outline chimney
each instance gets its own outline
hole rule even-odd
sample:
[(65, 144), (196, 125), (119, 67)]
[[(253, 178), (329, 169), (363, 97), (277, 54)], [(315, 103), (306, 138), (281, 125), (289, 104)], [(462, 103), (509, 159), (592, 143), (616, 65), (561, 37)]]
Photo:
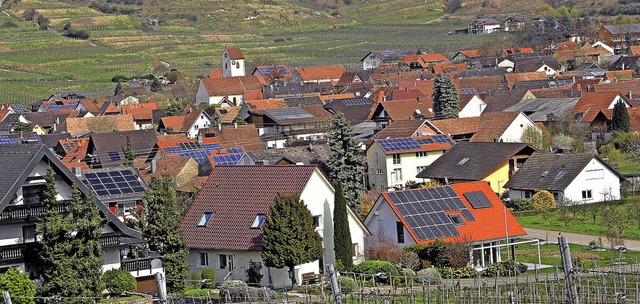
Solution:
[(202, 135), (198, 135), (197, 138), (198, 143), (202, 143), (203, 139), (203, 136)]
[(222, 129), (222, 125), (220, 122), (218, 125), (218, 130), (221, 131)]
[(73, 171), (76, 177), (81, 177), (82, 175), (82, 168), (80, 167), (73, 167)]
[(308, 147), (309, 151), (313, 151), (314, 149), (313, 143), (309, 143), (309, 149)]
[(632, 91), (628, 91), (628, 98), (631, 100), (633, 100), (633, 92)]
[(420, 96), (418, 96), (417, 99), (418, 104), (422, 104), (422, 101)]
[(387, 97), (383, 95), (382, 97), (382, 101), (387, 101), (386, 98)]
[(622, 66), (622, 70), (625, 70), (625, 64), (623, 61), (621, 68)]
[(157, 169), (157, 161), (156, 159), (152, 159), (151, 164), (151, 173), (155, 173)]

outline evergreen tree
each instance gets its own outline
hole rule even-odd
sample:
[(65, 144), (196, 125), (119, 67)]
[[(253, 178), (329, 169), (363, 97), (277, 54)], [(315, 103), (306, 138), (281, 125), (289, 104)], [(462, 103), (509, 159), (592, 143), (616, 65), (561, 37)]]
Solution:
[(334, 230), (334, 247), (336, 263), (341, 262), (345, 271), (350, 271), (353, 265), (352, 241), (349, 228), (348, 213), (346, 202), (343, 191), (341, 182), (338, 181), (335, 191), (333, 220)]
[(315, 230), (313, 223), (313, 218), (310, 212), (298, 196), (286, 195), (278, 195), (273, 206), (270, 209), (270, 213), (263, 226), (263, 235), (262, 239), (263, 247), (261, 254), (262, 259), (267, 267), (281, 268), (288, 267), (293, 286), (297, 284), (294, 274), (294, 266), (320, 259), (322, 256), (322, 240), (319, 234)]
[(122, 94), (123, 90), (123, 89), (122, 85), (120, 81), (118, 81), (116, 86), (114, 90), (114, 96)]
[(170, 292), (182, 292), (186, 287), (185, 280), (187, 279), (189, 267), (185, 260), (188, 254), (188, 251), (179, 227), (181, 218), (176, 208), (176, 193), (171, 179), (165, 175), (160, 179), (153, 177), (149, 185), (149, 189), (145, 195), (142, 204), (143, 222), (139, 224), (142, 228), (143, 235), (148, 242), (149, 248), (160, 253), (164, 256), (164, 265), (167, 278), (167, 286)]
[(166, 114), (169, 116), (176, 116), (181, 115), (184, 109), (184, 106), (179, 102), (175, 101), (170, 103), (166, 110)]
[(150, 85), (150, 90), (153, 92), (158, 92), (162, 90), (162, 86), (159, 80), (157, 80), (159, 79), (154, 77)]
[(125, 159), (125, 161), (123, 163), (124, 166), (133, 166), (134, 164), (134, 159), (135, 157), (134, 152), (132, 146), (131, 140), (129, 136), (127, 136), (126, 139)]
[(341, 182), (344, 190), (344, 195), (349, 206), (360, 212), (361, 208), (362, 197), (364, 192), (364, 167), (363, 165), (364, 161), (361, 150), (358, 144), (352, 137), (353, 128), (346, 119), (343, 113), (339, 112), (332, 121), (328, 136), (328, 140), (331, 151), (331, 155), (328, 161), (327, 165), (330, 177), (336, 182)]
[(625, 105), (622, 101), (618, 101), (614, 107), (613, 111), (612, 122), (612, 129), (615, 131), (626, 132), (630, 132), (630, 123), (628, 111)]
[(453, 81), (449, 75), (445, 75), (439, 74), (435, 79), (433, 96), (433, 109), (437, 119), (457, 118), (459, 110), (459, 97)]

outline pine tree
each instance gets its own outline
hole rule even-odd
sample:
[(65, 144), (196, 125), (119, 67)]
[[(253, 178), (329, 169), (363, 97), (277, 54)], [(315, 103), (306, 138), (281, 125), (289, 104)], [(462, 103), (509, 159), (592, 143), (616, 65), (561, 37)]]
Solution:
[(125, 159), (125, 161), (123, 163), (124, 166), (133, 166), (134, 164), (134, 159), (135, 157), (134, 152), (132, 146), (131, 140), (129, 136), (127, 136), (126, 139)]
[(150, 90), (153, 92), (158, 92), (162, 90), (162, 85), (158, 79), (154, 77), (150, 85)]
[(627, 109), (625, 105), (622, 101), (618, 101), (614, 107), (613, 111), (612, 122), (612, 129), (615, 131), (626, 132), (630, 132), (630, 124), (629, 115)]
[(287, 266), (293, 285), (296, 285), (296, 280), (294, 274), (294, 266), (314, 261), (322, 258), (322, 240), (319, 234), (315, 230), (313, 223), (313, 217), (308, 209), (298, 196), (284, 195), (278, 195), (263, 226), (263, 237), (262, 237), (263, 249), (261, 255), (266, 267), (282, 268)]
[(122, 85), (120, 81), (118, 81), (116, 86), (114, 90), (114, 96), (116, 96), (122, 94), (123, 90), (123, 89)]
[(435, 79), (433, 96), (433, 109), (437, 119), (457, 118), (459, 111), (459, 97), (453, 81), (449, 75), (445, 75), (439, 74)]
[(348, 213), (346, 202), (342, 188), (342, 184), (338, 181), (335, 191), (333, 220), (334, 230), (334, 247), (336, 263), (341, 262), (345, 271), (350, 271), (353, 265), (352, 241), (349, 228)]
[(328, 140), (331, 151), (331, 155), (328, 161), (327, 165), (330, 177), (336, 182), (341, 182), (344, 190), (344, 195), (349, 207), (350, 206), (360, 213), (362, 198), (364, 191), (364, 169), (362, 152), (358, 144), (352, 137), (353, 128), (346, 119), (343, 113), (339, 112), (332, 121), (328, 136)]
[(167, 278), (167, 286), (170, 292), (182, 292), (186, 287), (185, 281), (187, 278), (189, 267), (185, 260), (188, 255), (188, 251), (179, 227), (181, 218), (176, 208), (176, 193), (171, 179), (165, 175), (160, 179), (152, 177), (148, 190), (143, 199), (142, 206), (144, 215), (142, 218), (144, 222), (140, 224), (143, 228), (142, 231), (143, 235), (148, 242), (149, 248), (160, 253), (164, 256), (164, 265)]

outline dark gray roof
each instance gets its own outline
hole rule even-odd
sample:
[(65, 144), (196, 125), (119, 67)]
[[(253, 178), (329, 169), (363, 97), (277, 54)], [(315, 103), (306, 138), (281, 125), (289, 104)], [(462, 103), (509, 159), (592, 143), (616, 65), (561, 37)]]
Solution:
[(481, 180), (506, 163), (509, 159), (515, 155), (533, 153), (534, 149), (525, 143), (484, 142), (459, 142), (436, 160), (424, 170), (417, 175), (418, 178), (431, 178), (455, 180)]
[[(130, 138), (134, 152), (136, 156), (143, 156), (146, 158), (154, 147), (157, 141), (157, 137), (154, 130), (135, 130), (131, 131), (126, 131), (106, 133), (93, 133), (90, 137), (89, 149), (93, 148), (94, 150), (87, 151), (90, 153), (97, 153), (99, 157), (101, 166), (113, 166), (118, 165), (125, 159), (124, 152), (126, 149), (126, 136)], [(120, 157), (120, 161), (110, 161), (109, 152), (117, 152)]]
[(474, 78), (478, 77), (495, 76), (503, 76), (507, 73), (506, 68), (489, 68), (491, 69), (471, 70), (464, 70), (459, 72), (456, 76), (458, 78)]
[(17, 104), (10, 104), (11, 109), (15, 112), (13, 113), (25, 113), (30, 112), (24, 104), (19, 103)]
[[(279, 149), (262, 150), (256, 151), (249, 151), (245, 153), (257, 164), (270, 165), (274, 165), (281, 160), (285, 159), (294, 163), (302, 163), (306, 165), (313, 164), (317, 164), (324, 165), (328, 160), (331, 154), (331, 151), (329, 146), (325, 144), (319, 144), (319, 145), (291, 147), (287, 147)], [(268, 163), (264, 163), (265, 159)]]
[(638, 65), (638, 61), (640, 60), (640, 56), (624, 56), (622, 57), (621, 57), (610, 65), (609, 70), (613, 71), (616, 70), (635, 70)]
[(507, 108), (521, 101), (524, 96), (527, 92), (527, 90), (522, 90), (514, 89), (512, 90), (499, 90), (488, 93), (483, 95), (483, 99), (487, 105), (484, 112), (499, 112), (503, 111)]
[(366, 98), (350, 98), (348, 99), (337, 99), (328, 101), (324, 108), (333, 114), (337, 114), (338, 112), (342, 112), (351, 125), (356, 125), (364, 122), (367, 118), (371, 109), (375, 104), (375, 103), (370, 100)]
[(640, 32), (640, 22), (635, 24), (611, 25), (605, 25), (604, 28), (614, 35), (625, 34), (628, 32), (631, 33), (635, 33)]
[(11, 132), (13, 129), (14, 124), (18, 121), (21, 116), (21, 114), (9, 114), (1, 121), (0, 122), (0, 131)]
[(579, 98), (540, 98), (538, 99), (528, 99), (520, 102), (505, 109), (504, 112), (524, 112), (529, 118), (535, 122), (553, 121), (557, 119), (562, 119), (573, 109), (574, 105), (578, 102)]
[(317, 96), (309, 96), (307, 97), (286, 97), (284, 98), (285, 104), (286, 102), (289, 107), (293, 107), (310, 106), (317, 105), (322, 106), (323, 104), (322, 100)]
[(71, 134), (67, 133), (58, 133), (56, 134), (49, 134), (41, 135), (39, 136), (42, 141), (42, 143), (46, 146), (51, 149), (54, 149), (57, 145), (60, 140), (62, 140), (72, 138)]
[(561, 67), (559, 63), (554, 59), (548, 56), (540, 56), (538, 57), (517, 57), (514, 63), (515, 64), (514, 71), (518, 73), (529, 72), (534, 72), (538, 70), (542, 65), (546, 65), (555, 70), (560, 72)]
[(570, 87), (575, 84), (572, 78), (568, 78), (564, 79), (557, 78), (555, 79), (533, 80), (527, 81), (521, 81), (516, 83), (513, 87), (513, 89), (524, 89), (524, 90), (540, 88), (555, 88)]
[(568, 186), (587, 165), (594, 157), (621, 178), (622, 178), (617, 172), (595, 155), (587, 153), (573, 154), (535, 153), (532, 155), (514, 175), (509, 180), (505, 185), (506, 188), (528, 190), (539, 190), (562, 191)]

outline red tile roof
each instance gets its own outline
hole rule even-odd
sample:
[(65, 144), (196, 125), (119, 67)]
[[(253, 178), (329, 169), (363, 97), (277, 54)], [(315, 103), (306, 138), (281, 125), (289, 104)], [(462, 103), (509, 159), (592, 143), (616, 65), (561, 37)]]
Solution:
[(188, 131), (201, 114), (205, 112), (202, 110), (194, 110), (196, 111), (187, 112), (186, 114), (177, 116), (169, 116), (161, 118), (162, 125), (166, 128), (170, 128), (174, 131), (179, 132), (184, 132)]
[(632, 80), (633, 78), (633, 71), (631, 70), (619, 70), (615, 71), (606, 71), (606, 75), (607, 79), (612, 81), (627, 80)]
[(262, 90), (262, 84), (257, 76), (241, 76), (239, 77), (235, 77), (213, 78), (214, 79), (205, 78), (201, 79), (201, 82), (209, 96), (218, 96), (243, 95), (248, 90)]
[(607, 110), (612, 102), (619, 94), (618, 92), (584, 92), (582, 96), (574, 106), (573, 110), (577, 113), (584, 113), (581, 121), (591, 123), (597, 115), (601, 110)]
[[(500, 239), (504, 239), (507, 233), (512, 237), (526, 235), (526, 233), (509, 210), (505, 210), (503, 203), (485, 181), (459, 183), (449, 185), (463, 202), (476, 219), (475, 221), (467, 221), (464, 216), (460, 216), (465, 225), (455, 226), (461, 236), (444, 238), (440, 240), (447, 242), (471, 241), (476, 242)], [(425, 240), (420, 240), (410, 227), (387, 194), (388, 193), (384, 192), (381, 194), (396, 215), (402, 222), (415, 242), (422, 245), (426, 245), (435, 241), (435, 239)], [(491, 207), (475, 209), (464, 196), (465, 193), (474, 192), (482, 192), (489, 200), (492, 205)], [(462, 214), (458, 210), (446, 212), (446, 214)], [(405, 190), (404, 192), (417, 191), (415, 190)], [(505, 221), (505, 212), (506, 212), (506, 222)]]
[(228, 47), (227, 46), (226, 51), (230, 59), (234, 59), (235, 60), (240, 59), (244, 59), (244, 56), (240, 48), (238, 47)]
[(423, 54), (419, 55), (423, 61), (427, 63), (442, 62), (448, 63), (448, 59), (444, 55), (435, 53), (433, 54)]
[(347, 70), (342, 66), (322, 66), (318, 67), (297, 68), (295, 69), (302, 79), (304, 81), (332, 80), (335, 79), (336, 81), (341, 78), (342, 74)]
[(505, 78), (507, 83), (508, 88), (512, 88), (516, 83), (524, 81), (541, 80), (549, 79), (545, 72), (526, 72), (524, 73), (509, 73), (505, 74)]
[(71, 134), (74, 134), (82, 132), (105, 133), (116, 131), (126, 131), (135, 130), (135, 127), (132, 115), (110, 115), (106, 116), (87, 117), (79, 118), (66, 118), (66, 131)]
[(482, 57), (482, 52), (479, 50), (463, 50), (458, 52), (469, 58), (477, 58)]
[[(249, 228), (258, 214), (268, 214), (278, 194), (287, 194), (300, 195), (317, 168), (316, 166), (218, 166), (214, 167), (207, 181), (187, 212), (181, 225), (188, 248), (254, 251), (260, 251), (262, 247), (262, 230)], [(206, 227), (198, 227), (199, 221), (206, 212), (214, 213)]]
[(214, 69), (208, 74), (208, 78), (220, 78), (224, 77), (223, 74), (223, 70), (221, 69)]

